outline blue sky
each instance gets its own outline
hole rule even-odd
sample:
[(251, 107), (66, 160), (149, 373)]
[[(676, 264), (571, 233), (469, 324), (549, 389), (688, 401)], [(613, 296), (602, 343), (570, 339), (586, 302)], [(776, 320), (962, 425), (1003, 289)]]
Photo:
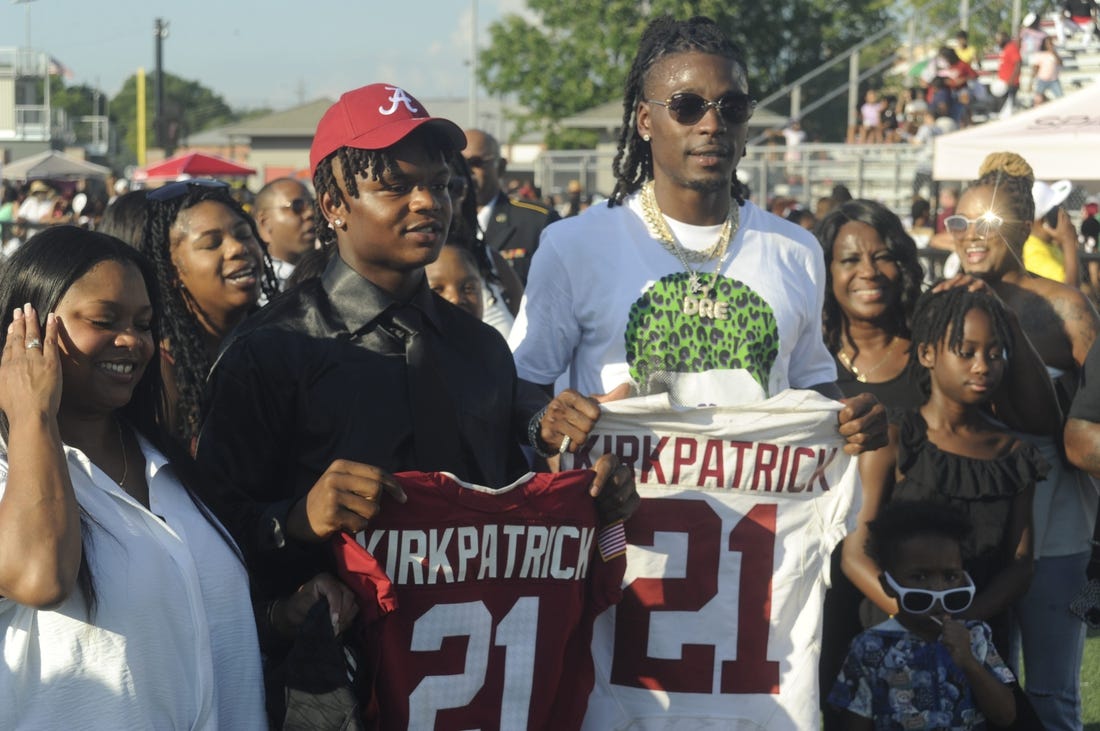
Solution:
[(175, 0), (34, 0), (26, 5), (0, 0), (0, 47), (24, 46), (28, 11), (32, 46), (53, 56), (74, 74), (66, 83), (87, 83), (112, 96), (139, 66), (151, 75), (154, 64), (153, 20), (159, 16), (170, 24), (163, 52), (165, 70), (213, 89), (233, 107), (282, 109), (323, 96), (334, 98), (350, 88), (377, 81), (397, 83), (419, 97), (468, 96), (470, 80), (469, 55), (473, 7), (476, 1), (480, 45), (487, 43), (487, 26), (507, 13), (524, 11), (525, 0), (266, 0)]

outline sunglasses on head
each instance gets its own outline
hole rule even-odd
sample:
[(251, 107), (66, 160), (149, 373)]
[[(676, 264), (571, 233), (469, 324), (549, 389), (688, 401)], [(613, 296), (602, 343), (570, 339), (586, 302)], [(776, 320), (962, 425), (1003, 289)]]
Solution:
[(898, 597), (900, 608), (911, 614), (925, 614), (931, 611), (938, 600), (947, 612), (954, 614), (964, 611), (971, 605), (975, 592), (975, 586), (968, 573), (963, 572), (969, 585), (940, 591), (901, 587), (888, 572), (884, 572), (885, 580)]
[(150, 191), (146, 195), (146, 199), (150, 201), (166, 201), (181, 197), (189, 193), (192, 188), (229, 188), (228, 184), (223, 181), (211, 179), (193, 179), (184, 181), (177, 181)]
[(1004, 223), (1004, 219), (990, 211), (974, 220), (958, 214), (949, 216), (944, 219), (945, 230), (954, 235), (962, 235), (966, 233), (971, 225), (975, 226), (976, 233), (980, 236), (985, 236), (997, 233)]
[(689, 92), (678, 92), (665, 100), (645, 99), (646, 102), (666, 107), (671, 117), (677, 122), (684, 125), (692, 125), (700, 121), (711, 108), (715, 109), (725, 121), (731, 124), (743, 124), (751, 117), (758, 102), (747, 94), (738, 92), (729, 92), (713, 102), (697, 94)]
[(471, 168), (477, 168), (479, 169), (485, 167), (497, 159), (497, 156), (474, 156), (466, 158), (467, 165)]
[(281, 208), (289, 208), (295, 215), (302, 216), (307, 210), (311, 210), (313, 206), (313, 200), (308, 198), (296, 198), (282, 205)]

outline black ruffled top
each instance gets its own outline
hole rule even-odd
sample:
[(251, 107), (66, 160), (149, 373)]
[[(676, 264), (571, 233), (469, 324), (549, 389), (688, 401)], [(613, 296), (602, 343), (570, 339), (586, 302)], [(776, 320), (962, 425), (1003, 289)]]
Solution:
[(971, 536), (963, 545), (964, 565), (979, 589), (1008, 564), (1016, 546), (1009, 546), (1007, 532), (1012, 503), (1015, 496), (1044, 477), (1050, 469), (1048, 463), (1032, 444), (1024, 442), (1007, 454), (991, 460), (981, 460), (943, 451), (927, 439), (927, 424), (918, 410), (894, 413), (891, 418), (899, 427), (898, 471), (904, 476), (893, 488), (889, 500), (929, 500), (948, 504), (967, 515), (974, 526)]

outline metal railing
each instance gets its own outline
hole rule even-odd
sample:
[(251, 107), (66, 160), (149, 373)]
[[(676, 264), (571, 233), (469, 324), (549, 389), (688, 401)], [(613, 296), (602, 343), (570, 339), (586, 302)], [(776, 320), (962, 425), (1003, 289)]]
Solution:
[[(817, 198), (829, 195), (833, 186), (839, 183), (847, 186), (854, 196), (878, 200), (900, 214), (908, 213), (914, 192), (928, 198), (931, 193), (931, 160), (929, 148), (907, 145), (805, 144), (792, 151), (781, 145), (750, 145), (738, 167), (739, 177), (749, 186), (755, 201), (762, 203), (773, 194), (793, 197), (809, 208)], [(615, 150), (544, 152), (536, 162), (536, 181), (546, 192), (561, 192), (571, 180), (580, 180), (586, 191), (608, 195), (615, 184), (610, 170)]]

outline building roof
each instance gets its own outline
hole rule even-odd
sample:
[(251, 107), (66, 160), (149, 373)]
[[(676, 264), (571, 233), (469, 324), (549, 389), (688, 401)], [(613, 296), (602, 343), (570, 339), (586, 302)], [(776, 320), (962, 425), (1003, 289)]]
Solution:
[(292, 108), (245, 120), (222, 128), (225, 134), (236, 137), (243, 136), (253, 137), (274, 136), (282, 137), (293, 136), (301, 136), (312, 137), (319, 121), (324, 113), (334, 102), (327, 98), (321, 98)]

